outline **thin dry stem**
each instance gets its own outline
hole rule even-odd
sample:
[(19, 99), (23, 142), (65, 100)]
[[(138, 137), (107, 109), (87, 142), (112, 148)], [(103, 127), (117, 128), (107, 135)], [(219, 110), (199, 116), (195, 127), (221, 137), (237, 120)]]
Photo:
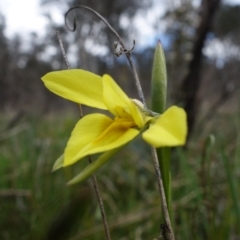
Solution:
[[(103, 202), (102, 199), (98, 185), (96, 175), (94, 174), (92, 174), (92, 178), (94, 187), (97, 197), (100, 209), (103, 222), (104, 226), (105, 233), (106, 237), (107, 240), (111, 240), (109, 227), (108, 224), (106, 215)], [(92, 160), (90, 155), (88, 158), (90, 165), (92, 162)]]
[(70, 70), (70, 65), (67, 58), (65, 50), (63, 44), (60, 34), (60, 32), (58, 31), (56, 32), (59, 43), (63, 58), (64, 58), (64, 62), (68, 70), (69, 68)]
[[(94, 188), (97, 198), (100, 209), (101, 214), (104, 227), (104, 229), (106, 237), (107, 240), (111, 240), (110, 233), (107, 220), (105, 211), (104, 206), (100, 192), (98, 185), (97, 179), (95, 175), (96, 174), (92, 174), (92, 179)], [(65, 64), (68, 69), (70, 69), (70, 67), (66, 54), (61, 37), (59, 32), (57, 32), (57, 36), (61, 50), (64, 60)], [(83, 111), (81, 105), (82, 104), (78, 104), (79, 108), (80, 116), (81, 119), (83, 116)], [(92, 161), (91, 156), (88, 156), (88, 160), (91, 165)]]

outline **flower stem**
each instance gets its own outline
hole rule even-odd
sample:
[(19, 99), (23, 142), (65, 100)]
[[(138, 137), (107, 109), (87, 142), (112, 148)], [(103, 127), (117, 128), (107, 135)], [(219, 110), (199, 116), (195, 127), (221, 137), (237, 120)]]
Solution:
[(165, 194), (163, 182), (161, 173), (156, 149), (152, 147), (151, 149), (153, 158), (155, 171), (157, 176), (157, 180), (159, 191), (160, 196), (162, 201), (162, 205), (164, 217), (165, 221), (167, 225), (167, 239), (170, 240), (175, 240), (175, 238), (171, 223), (170, 217), (168, 209), (167, 200)]

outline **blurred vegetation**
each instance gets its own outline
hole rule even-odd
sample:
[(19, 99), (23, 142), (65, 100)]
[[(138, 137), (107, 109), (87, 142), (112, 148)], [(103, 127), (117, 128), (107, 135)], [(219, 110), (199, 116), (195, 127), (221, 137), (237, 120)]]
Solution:
[[(73, 166), (55, 173), (50, 173), (53, 163), (63, 151), (68, 138), (79, 117), (77, 106), (54, 95), (46, 90), (40, 80), (41, 76), (54, 69), (66, 69), (56, 37), (56, 30), (60, 31), (72, 67), (80, 67), (100, 74), (107, 73), (113, 76), (130, 96), (137, 98), (137, 94), (131, 71), (124, 57), (116, 58), (112, 52), (112, 44), (116, 40), (99, 20), (83, 10), (79, 10), (72, 14), (77, 17), (78, 25), (76, 33), (68, 32), (64, 26), (56, 23), (49, 12), (45, 12), (49, 22), (45, 33), (31, 33), (27, 42), (20, 34), (8, 39), (5, 34), (6, 26), (3, 12), (0, 16), (0, 174), (0, 239), (52, 240), (104, 239), (101, 217), (90, 179), (79, 185), (67, 188), (64, 184), (88, 162), (83, 161)], [(239, 173), (240, 143), (240, 101), (239, 97), (240, 75), (240, 40), (239, 36), (240, 6), (220, 3), (210, 21), (198, 55), (197, 75), (199, 82), (195, 88), (195, 77), (190, 80), (194, 89), (194, 122), (189, 140), (188, 147), (184, 149), (174, 149), (172, 156), (174, 224), (177, 239), (240, 239)], [(102, 194), (113, 239), (157, 239), (160, 231), (160, 205), (150, 149), (139, 139), (132, 143), (111, 161), (97, 172), (97, 176)], [(162, 37), (168, 66), (169, 98), (169, 105), (174, 104), (186, 106), (188, 101), (183, 90), (184, 83), (191, 70), (191, 62), (195, 58), (194, 51), (199, 34), (199, 29), (204, 20), (211, 1), (202, 0), (199, 6), (188, 0), (166, 3), (166, 12), (156, 20), (156, 36), (148, 36), (152, 39)], [(85, 4), (100, 12), (122, 35), (127, 45), (131, 47), (132, 41), (138, 34), (131, 22), (138, 12), (142, 12), (143, 18), (153, 3), (152, 1), (116, 1), (106, 0), (96, 5), (94, 1), (42, 1), (42, 7), (61, 7), (63, 15), (68, 8), (78, 4)], [(137, 66), (145, 94), (149, 99), (152, 61), (155, 46), (148, 46), (132, 53)], [(164, 25), (164, 32), (159, 34), (158, 23)], [(211, 141), (210, 134), (215, 135), (215, 145)], [(123, 18), (127, 21), (125, 25), (121, 23)], [(84, 109), (85, 113), (90, 110)], [(102, 49), (103, 53), (97, 50)]]
[[(88, 162), (84, 160), (74, 166), (51, 173), (52, 165), (62, 152), (72, 129), (78, 119), (77, 115), (66, 114), (64, 118), (56, 114), (41, 119), (31, 114), (25, 117), (14, 127), (0, 134), (0, 157), (1, 161), (0, 198), (0, 239), (39, 239), (43, 240), (64, 239), (74, 240), (83, 239), (105, 239), (99, 210), (91, 179), (73, 187), (66, 187), (66, 182), (79, 172)], [(174, 223), (174, 228), (176, 232), (176, 239), (239, 239), (240, 235), (239, 228), (239, 190), (240, 126), (239, 121), (240, 111), (229, 114), (221, 113), (217, 114), (218, 121), (210, 128), (215, 137), (215, 144), (209, 143), (209, 139), (199, 139), (200, 132), (196, 132), (193, 138), (199, 141), (189, 143), (189, 150), (175, 149), (172, 154), (173, 201)], [(159, 235), (159, 227), (161, 211), (154, 170), (149, 147), (140, 139), (137, 139), (97, 172), (98, 181), (102, 194), (111, 231), (112, 239), (156, 239)], [(7, 119), (1, 119), (1, 127), (7, 123)], [(229, 124), (233, 127), (225, 127)]]

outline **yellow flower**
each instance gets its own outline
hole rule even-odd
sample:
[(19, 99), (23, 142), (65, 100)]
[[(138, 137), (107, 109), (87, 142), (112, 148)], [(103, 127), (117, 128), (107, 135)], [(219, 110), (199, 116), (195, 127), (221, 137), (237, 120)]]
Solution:
[(111, 118), (101, 113), (89, 114), (79, 120), (75, 127), (67, 144), (64, 154), (64, 158), (63, 167), (72, 164), (88, 155), (109, 151), (120, 147), (131, 141), (138, 135), (143, 132), (142, 136), (145, 141), (156, 148), (166, 146), (179, 146), (184, 144), (186, 140), (187, 129), (186, 122), (186, 115), (184, 110), (176, 106), (172, 106), (162, 115), (153, 113), (149, 110), (144, 108), (139, 100), (130, 99), (108, 74), (101, 77), (90, 72), (82, 70), (74, 69), (72, 70), (67, 70), (51, 72), (42, 77), (43, 82), (48, 89), (58, 95), (69, 100), (92, 107), (109, 111), (114, 116)]

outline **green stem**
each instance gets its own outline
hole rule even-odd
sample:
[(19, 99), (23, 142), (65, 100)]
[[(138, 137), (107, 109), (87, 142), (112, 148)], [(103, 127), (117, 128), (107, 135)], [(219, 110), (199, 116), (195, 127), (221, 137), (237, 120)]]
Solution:
[(167, 205), (171, 221), (172, 221), (172, 196), (171, 181), (170, 162), (170, 152), (171, 148), (167, 147), (162, 147), (164, 148), (159, 148), (158, 147), (157, 152), (159, 163), (160, 169), (162, 177), (163, 184), (166, 198)]

